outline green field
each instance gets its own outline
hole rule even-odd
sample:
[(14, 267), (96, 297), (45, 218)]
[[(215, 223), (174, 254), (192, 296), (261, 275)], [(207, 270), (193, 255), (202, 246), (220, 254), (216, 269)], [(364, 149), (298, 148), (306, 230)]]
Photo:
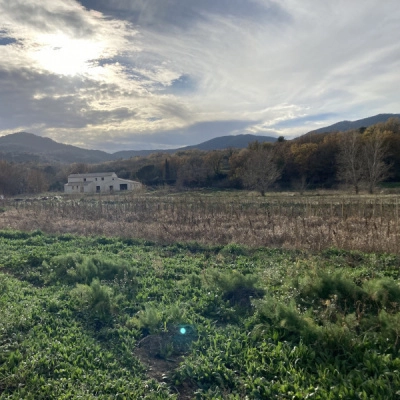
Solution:
[(99, 237), (82, 237), (70, 235), (47, 235), (38, 230), (30, 233), (6, 230), (0, 232), (0, 399), (275, 399), (400, 399), (400, 256), (328, 249), (319, 252), (243, 247), (236, 245), (207, 246), (195, 243), (160, 245), (140, 240)]

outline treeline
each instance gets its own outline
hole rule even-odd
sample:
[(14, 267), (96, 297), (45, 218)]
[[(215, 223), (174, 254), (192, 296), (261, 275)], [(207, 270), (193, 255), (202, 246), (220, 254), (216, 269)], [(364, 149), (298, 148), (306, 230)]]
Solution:
[(179, 189), (208, 187), (223, 188), (247, 188), (259, 191), (262, 194), (271, 189), (303, 191), (307, 189), (324, 188), (328, 189), (346, 185), (353, 188), (357, 194), (361, 188), (373, 193), (379, 182), (400, 182), (400, 119), (393, 118), (384, 123), (380, 123), (367, 128), (337, 133), (305, 135), (295, 140), (287, 141), (282, 137), (274, 144), (253, 142), (245, 149), (229, 149), (204, 152), (197, 150), (179, 151), (174, 154), (162, 153), (155, 153), (145, 157), (136, 157), (93, 165), (81, 163), (66, 165), (43, 165), (31, 163), (20, 164), (0, 161), (0, 194), (11, 195), (26, 193), (38, 193), (46, 191), (62, 191), (69, 174), (76, 173), (114, 171), (120, 178), (138, 180), (149, 186), (172, 185)]
[(357, 192), (361, 189), (366, 189), (373, 193), (377, 184), (384, 181), (400, 182), (400, 119), (393, 118), (384, 123), (380, 123), (367, 128), (349, 131), (324, 134), (309, 134), (288, 142), (281, 137), (276, 143), (263, 143), (253, 142), (245, 149), (230, 149), (206, 152), (193, 150), (178, 152), (174, 154), (157, 153), (146, 157), (137, 157), (127, 160), (119, 160), (94, 166), (86, 167), (88, 171), (114, 171), (122, 178), (139, 180), (146, 185), (153, 186), (168, 184), (181, 188), (210, 187), (223, 188), (247, 188), (257, 190), (262, 194), (271, 189), (292, 190), (303, 191), (307, 189), (324, 188), (336, 188), (342, 185), (350, 186)]

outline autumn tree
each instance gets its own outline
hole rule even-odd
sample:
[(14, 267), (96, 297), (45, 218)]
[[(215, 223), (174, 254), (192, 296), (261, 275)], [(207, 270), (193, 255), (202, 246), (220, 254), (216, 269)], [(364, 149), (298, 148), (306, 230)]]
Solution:
[(10, 163), (4, 160), (0, 160), (0, 194), (9, 195), (15, 195), (23, 192), (23, 188), (22, 179), (23, 176), (21, 167), (17, 164)]
[(221, 174), (221, 172), (222, 162), (224, 157), (224, 153), (223, 152), (218, 150), (214, 150), (207, 153), (204, 158), (204, 161), (206, 165), (208, 170), (214, 175), (217, 176)]
[(360, 185), (366, 174), (365, 157), (363, 146), (362, 136), (358, 131), (355, 130), (339, 134), (339, 151), (337, 157), (338, 171), (337, 175), (339, 180), (341, 180), (352, 186), (356, 194), (359, 194)]
[(400, 181), (400, 118), (390, 118), (383, 126), (384, 131), (390, 132), (387, 138), (387, 145), (389, 149), (389, 154), (386, 160), (392, 166), (390, 176), (390, 180), (398, 182)]
[(390, 132), (382, 130), (379, 126), (374, 126), (367, 129), (364, 134), (364, 143), (363, 147), (365, 167), (365, 178), (368, 188), (369, 193), (373, 194), (377, 184), (388, 178), (391, 167), (391, 165), (385, 162), (385, 160), (389, 153), (388, 139), (390, 138), (391, 134)]
[(170, 163), (167, 158), (166, 158), (164, 162), (163, 169), (163, 176), (164, 182), (168, 183), (171, 179), (170, 167)]
[(47, 191), (49, 186), (45, 175), (42, 171), (35, 169), (29, 169), (24, 175), (24, 180), (25, 184), (24, 191), (28, 193), (41, 193)]
[(68, 174), (79, 174), (88, 173), (89, 171), (89, 165), (81, 162), (79, 163), (70, 164)]
[(136, 173), (136, 178), (140, 181), (146, 185), (157, 185), (161, 183), (162, 179), (162, 170), (157, 166), (153, 164), (149, 164), (151, 165), (146, 165), (139, 169)]
[(246, 152), (241, 154), (241, 155), (245, 160), (242, 167), (238, 171), (239, 176), (242, 181), (244, 187), (258, 191), (263, 197), (266, 191), (274, 184), (281, 175), (282, 169), (278, 167), (275, 158), (274, 147), (270, 144), (260, 144), (257, 142), (250, 144)]
[(301, 193), (303, 193), (307, 186), (310, 178), (310, 175), (313, 171), (311, 164), (312, 157), (318, 148), (318, 144), (314, 143), (304, 143), (300, 144), (296, 143), (291, 146), (291, 152), (300, 178), (299, 181), (299, 188)]
[(208, 170), (203, 158), (198, 154), (193, 154), (184, 156), (177, 172), (177, 178), (176, 183), (178, 187), (194, 187), (203, 186), (206, 184), (208, 176)]

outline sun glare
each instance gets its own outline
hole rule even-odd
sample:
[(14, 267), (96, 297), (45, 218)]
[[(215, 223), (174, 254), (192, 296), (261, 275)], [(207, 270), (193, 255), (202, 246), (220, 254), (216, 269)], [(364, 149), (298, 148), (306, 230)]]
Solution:
[(53, 34), (49, 35), (44, 35), (38, 38), (39, 45), (32, 57), (39, 63), (41, 67), (56, 74), (66, 75), (71, 76), (90, 72), (92, 74), (96, 69), (91, 61), (101, 57), (104, 49), (101, 43), (84, 39), (79, 39), (71, 38), (63, 34)]

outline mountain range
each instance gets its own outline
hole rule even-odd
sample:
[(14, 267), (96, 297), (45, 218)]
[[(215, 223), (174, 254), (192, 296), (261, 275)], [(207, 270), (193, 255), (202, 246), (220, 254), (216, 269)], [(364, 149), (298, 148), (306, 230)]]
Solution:
[[(183, 151), (196, 149), (209, 151), (230, 148), (246, 148), (250, 142), (258, 141), (261, 142), (275, 142), (278, 138), (267, 136), (260, 136), (248, 134), (225, 136), (218, 137), (201, 143), (196, 145), (183, 147), (177, 149), (157, 150), (134, 150), (120, 151), (112, 154), (98, 150), (89, 150), (70, 145), (63, 144), (46, 137), (42, 137), (26, 132), (19, 132), (1, 137), (0, 138), (0, 159), (16, 162), (70, 163), (80, 162), (85, 163), (99, 163), (113, 160), (130, 158), (136, 156), (145, 156), (155, 152), (174, 153), (178, 151)], [(380, 122), (386, 122), (389, 118), (396, 117), (400, 118), (400, 114), (381, 114), (356, 121), (342, 121), (326, 127), (318, 129), (308, 133), (321, 133), (341, 131), (346, 131), (352, 129), (357, 129), (370, 126)]]
[(0, 137), (0, 159), (16, 162), (70, 163), (78, 162), (85, 163), (99, 163), (113, 160), (130, 158), (136, 156), (145, 156), (156, 152), (173, 153), (179, 151), (183, 151), (196, 149), (201, 150), (218, 150), (231, 147), (236, 148), (243, 148), (247, 147), (248, 143), (255, 141), (264, 142), (275, 142), (278, 138), (266, 136), (247, 135), (227, 136), (218, 137), (199, 144), (194, 146), (188, 146), (176, 149), (152, 150), (134, 150), (120, 151), (112, 154), (98, 150), (89, 150), (70, 145), (63, 144), (46, 137), (42, 137), (26, 132), (20, 132)]
[(389, 118), (400, 118), (400, 114), (379, 114), (374, 116), (354, 121), (346, 121), (348, 120), (341, 121), (332, 125), (314, 130), (307, 133), (321, 133), (338, 132), (342, 132), (354, 129), (358, 129), (364, 127), (368, 127), (374, 125), (378, 123), (386, 122)]

